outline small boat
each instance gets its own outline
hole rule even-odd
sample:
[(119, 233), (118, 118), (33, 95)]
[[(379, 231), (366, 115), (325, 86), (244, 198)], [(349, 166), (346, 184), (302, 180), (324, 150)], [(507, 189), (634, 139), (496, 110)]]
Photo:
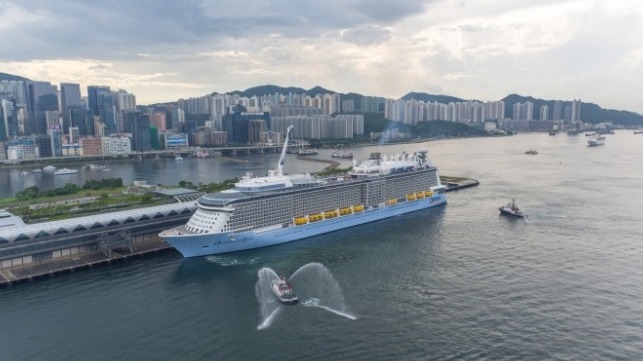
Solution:
[(106, 168), (107, 167), (106, 165), (90, 164), (89, 167), (89, 169), (94, 170), (102, 170)]
[(178, 161), (183, 161), (183, 158), (180, 156), (175, 156), (175, 160)]
[(25, 176), (30, 174), (28, 171), (24, 170), (20, 173), (23, 175), (25, 175)]
[(599, 134), (599, 135), (592, 137), (588, 138), (587, 140), (588, 146), (595, 146), (604, 145), (605, 143), (605, 136), (603, 136)]
[(643, 130), (636, 130), (632, 132), (634, 133), (632, 134), (643, 134)]
[(32, 173), (42, 173), (43, 171), (42, 169), (38, 168), (34, 169), (33, 168)]
[(538, 151), (536, 150), (531, 149), (533, 150), (529, 150), (525, 152), (525, 154), (534, 155), (538, 154)]
[(525, 213), (515, 204), (515, 199), (511, 199), (513, 200), (507, 204), (507, 205), (499, 207), (500, 212), (502, 215), (506, 215), (518, 217), (524, 217)]
[(353, 156), (352, 152), (333, 152), (331, 155), (331, 157), (336, 158), (353, 158)]
[(297, 153), (297, 155), (302, 156), (314, 155), (318, 154), (318, 152), (314, 150), (310, 149), (300, 149)]
[(293, 305), (298, 303), (298, 299), (297, 295), (293, 292), (292, 287), (286, 279), (286, 277), (282, 275), (278, 280), (271, 281), (271, 290), (280, 301), (285, 304), (289, 305)]
[(56, 167), (55, 166), (47, 165), (49, 166), (45, 166), (43, 169), (44, 172), (54, 172), (56, 171)]
[(78, 173), (78, 170), (76, 169), (62, 168), (60, 169), (55, 171), (54, 174), (55, 175), (65, 175), (74, 174)]

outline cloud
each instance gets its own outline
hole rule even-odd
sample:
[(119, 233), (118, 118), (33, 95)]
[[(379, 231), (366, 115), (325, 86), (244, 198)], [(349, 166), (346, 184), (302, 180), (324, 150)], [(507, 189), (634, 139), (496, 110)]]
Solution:
[(359, 27), (342, 31), (341, 36), (343, 40), (358, 45), (365, 46), (383, 43), (390, 38), (391, 32), (388, 30), (375, 25), (364, 25)]
[(431, 3), (430, 1), (407, 0), (403, 1), (369, 0), (359, 0), (353, 2), (348, 6), (352, 9), (363, 14), (377, 23), (391, 23), (405, 18), (411, 16), (421, 14), (427, 5)]
[(342, 92), (356, 92), (395, 98), (412, 91), (441, 92), (465, 98), (495, 100), (515, 92), (547, 98), (586, 99), (615, 108), (617, 104), (625, 109), (643, 112), (642, 104), (634, 99), (643, 80), (643, 39), (635, 35), (643, 32), (643, 7), (638, 0), (475, 0), (394, 1), (388, 0), (329, 0), (322, 2), (306, 2), (299, 0), (163, 0), (148, 1), (108, 0), (93, 2), (62, 0), (1, 0), (0, 5), (0, 40), (5, 45), (0, 53), (0, 71), (52, 82), (77, 82), (83, 85), (104, 84), (134, 92), (142, 104), (245, 88), (262, 84), (283, 84), (307, 88), (317, 85)]

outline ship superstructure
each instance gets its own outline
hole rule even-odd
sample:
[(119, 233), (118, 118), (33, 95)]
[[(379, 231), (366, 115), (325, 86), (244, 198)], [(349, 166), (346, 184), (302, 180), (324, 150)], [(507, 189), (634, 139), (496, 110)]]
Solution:
[(293, 126), (289, 126), (277, 169), (269, 171), (267, 176), (257, 177), (248, 174), (231, 189), (203, 196), (197, 202), (198, 208), (187, 224), (159, 233), (162, 238), (187, 257), (229, 252), (266, 246), (292, 241), (446, 203), (445, 188), (440, 182), (437, 170), (429, 161), (425, 150), (410, 154), (387, 156), (375, 153), (359, 165), (355, 162), (352, 170), (347, 176), (321, 178), (310, 175), (283, 175), (283, 167), (288, 141)]

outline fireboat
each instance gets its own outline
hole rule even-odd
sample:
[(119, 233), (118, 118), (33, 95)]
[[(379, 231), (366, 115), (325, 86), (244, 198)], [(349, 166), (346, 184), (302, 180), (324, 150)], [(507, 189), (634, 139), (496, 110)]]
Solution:
[(281, 275), (278, 280), (273, 280), (271, 284), (271, 289), (277, 298), (283, 303), (287, 305), (293, 305), (298, 303), (298, 299), (297, 295), (293, 292), (291, 284), (287, 281), (285, 276)]

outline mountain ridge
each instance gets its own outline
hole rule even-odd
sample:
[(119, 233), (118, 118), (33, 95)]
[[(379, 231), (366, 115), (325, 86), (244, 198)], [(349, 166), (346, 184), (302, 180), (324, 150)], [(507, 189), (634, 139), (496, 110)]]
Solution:
[[(286, 87), (267, 84), (249, 88), (245, 90), (235, 90), (228, 93), (247, 97), (269, 95), (277, 93), (286, 94), (291, 93), (312, 96), (329, 93), (337, 93), (341, 95), (343, 100), (353, 100), (356, 109), (360, 109), (362, 94), (352, 92), (346, 93), (336, 92), (318, 85), (307, 90), (300, 87)], [(594, 103), (581, 102), (581, 121), (589, 123), (597, 123), (610, 121), (616, 124), (630, 126), (643, 126), (643, 115), (631, 111), (610, 109), (605, 109)], [(505, 104), (505, 116), (511, 118), (513, 114), (513, 104), (531, 101), (534, 105), (534, 117), (537, 117), (537, 113), (542, 105), (548, 105), (550, 114), (553, 112), (554, 103), (559, 100), (563, 106), (570, 105), (571, 101), (552, 99), (541, 99), (512, 93), (501, 99)], [(407, 101), (413, 99), (426, 102), (435, 102), (447, 104), (451, 102), (465, 102), (469, 100), (447, 95), (441, 95), (412, 91), (399, 98)], [(0, 80), (12, 80), (33, 81), (27, 78), (11, 74), (0, 72)], [(210, 94), (219, 94), (217, 91)], [(383, 97), (374, 96), (383, 99)]]

